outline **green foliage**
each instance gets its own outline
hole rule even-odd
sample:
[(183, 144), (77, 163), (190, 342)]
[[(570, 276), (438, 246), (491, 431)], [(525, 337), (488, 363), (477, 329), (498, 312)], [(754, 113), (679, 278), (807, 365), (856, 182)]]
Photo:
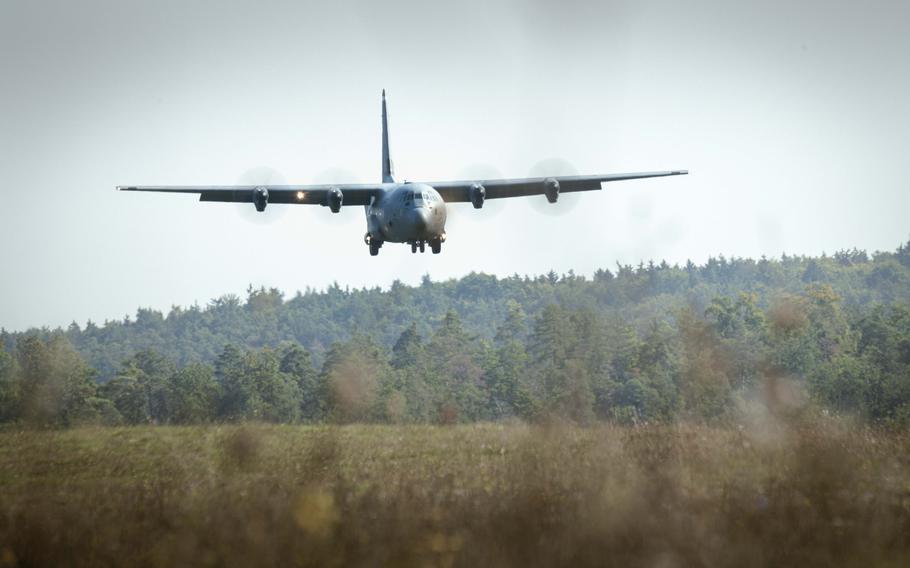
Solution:
[(100, 394), (112, 403), (124, 421), (128, 424), (142, 424), (151, 422), (146, 394), (145, 390), (135, 376), (127, 373), (119, 375), (100, 388)]
[(505, 321), (497, 331), (495, 338), (495, 348), (489, 353), (484, 366), (485, 381), (488, 393), (488, 414), (495, 419), (514, 417), (527, 419), (535, 415), (535, 406), (531, 391), (531, 385), (528, 377), (529, 359), (523, 340), (525, 333), (525, 315), (519, 304), (512, 303)]
[(581, 423), (589, 423), (594, 417), (594, 404), (595, 398), (591, 383), (591, 374), (586, 356), (595, 356), (596, 352), (583, 348), (590, 342), (594, 324), (586, 312), (570, 313), (556, 304), (546, 307), (536, 321), (530, 340), (530, 348), (535, 376), (539, 386), (537, 393), (541, 399), (541, 407), (547, 415), (557, 415)]
[(176, 423), (200, 423), (213, 421), (216, 417), (220, 392), (219, 386), (215, 380), (213, 371), (210, 366), (197, 363), (192, 363), (176, 371), (170, 378), (167, 389), (170, 412), (169, 421)]
[(16, 366), (16, 360), (4, 350), (0, 347), (0, 421), (5, 422), (16, 420), (20, 405), (20, 383)]
[(25, 422), (41, 426), (69, 426), (83, 422), (92, 417), (90, 399), (94, 396), (96, 389), (93, 370), (88, 367), (66, 337), (56, 333), (46, 342), (36, 336), (29, 336), (17, 343), (17, 350), (19, 382), (17, 407), (13, 414)]
[[(388, 363), (388, 355), (370, 337), (357, 333), (350, 341), (333, 345), (328, 354), (322, 372), (323, 393), (327, 411), (326, 417), (336, 422), (365, 422), (382, 420), (387, 418), (397, 422), (401, 416), (400, 399), (395, 388), (392, 368)], [(390, 406), (385, 403), (394, 400)]]
[(281, 371), (281, 361), (278, 353), (268, 348), (243, 352), (235, 346), (227, 345), (216, 362), (216, 376), (219, 381), (222, 394), (219, 415), (227, 420), (261, 420), (274, 422), (295, 421), (299, 419), (302, 403), (301, 392), (297, 376)]
[(732, 391), (731, 379), (733, 368), (728, 351), (721, 342), (713, 327), (709, 322), (700, 319), (690, 310), (684, 310), (678, 316), (680, 336), (683, 348), (683, 356), (680, 372), (680, 391), (682, 408), (689, 416), (710, 421), (720, 420), (731, 409)]
[(0, 332), (0, 420), (55, 426), (92, 422), (136, 424), (192, 423), (214, 421), (453, 423), (516, 418), (535, 420), (559, 417), (583, 424), (598, 419), (625, 423), (668, 422), (680, 417), (711, 422), (732, 419), (736, 403), (761, 397), (771, 383), (795, 385), (828, 411), (854, 415), (876, 423), (899, 425), (910, 421), (910, 246), (909, 242), (894, 253), (869, 254), (854, 249), (816, 258), (786, 256), (776, 259), (711, 258), (703, 265), (671, 266), (664, 262), (597, 270), (592, 280), (574, 273), (504, 278), (472, 273), (458, 280), (433, 282), (426, 276), (416, 288), (395, 281), (389, 290), (340, 288), (336, 283), (321, 293), (309, 289), (286, 300), (280, 290), (249, 287), (245, 300), (228, 294), (202, 307), (174, 308), (167, 314), (140, 308), (134, 319), (20, 333)]
[(454, 310), (450, 310), (445, 315), (426, 347), (427, 367), (427, 380), (435, 394), (435, 398), (442, 422), (461, 421), (472, 421), (487, 418), (484, 391), (485, 387), (481, 353), (484, 347), (477, 342), (475, 337), (466, 331), (459, 316)]
[(878, 306), (859, 320), (850, 335), (856, 335), (856, 341), (848, 343), (845, 349), (816, 369), (811, 376), (812, 390), (819, 401), (835, 411), (859, 415), (873, 421), (905, 426), (910, 425), (910, 339), (910, 308), (906, 305), (895, 305), (890, 307)]
[(319, 419), (322, 414), (322, 402), (320, 398), (320, 384), (318, 374), (313, 366), (312, 358), (309, 352), (297, 343), (285, 344), (279, 351), (280, 361), (279, 370), (290, 377), (296, 384), (300, 399), (300, 418), (305, 421), (313, 421)]

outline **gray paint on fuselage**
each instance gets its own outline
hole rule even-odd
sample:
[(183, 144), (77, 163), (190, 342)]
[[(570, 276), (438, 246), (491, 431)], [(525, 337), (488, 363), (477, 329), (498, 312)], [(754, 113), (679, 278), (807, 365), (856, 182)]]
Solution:
[(367, 225), (371, 238), (383, 241), (401, 243), (427, 241), (441, 238), (445, 231), (446, 213), (446, 205), (439, 193), (431, 186), (424, 184), (405, 183), (391, 186), (372, 204), (366, 207)]

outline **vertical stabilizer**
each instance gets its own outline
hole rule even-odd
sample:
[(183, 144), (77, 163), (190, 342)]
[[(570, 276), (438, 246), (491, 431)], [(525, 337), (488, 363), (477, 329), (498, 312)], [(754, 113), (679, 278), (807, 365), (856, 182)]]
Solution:
[(384, 88), (382, 94), (382, 183), (394, 183), (393, 170), (389, 152), (388, 130), (387, 121), (387, 114), (385, 94)]

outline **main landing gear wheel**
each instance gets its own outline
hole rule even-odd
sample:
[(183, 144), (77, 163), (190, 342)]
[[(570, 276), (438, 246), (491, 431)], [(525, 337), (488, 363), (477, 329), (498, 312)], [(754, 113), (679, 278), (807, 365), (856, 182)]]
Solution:
[(430, 241), (430, 245), (432, 253), (434, 254), (438, 254), (442, 251), (441, 250), (442, 241), (437, 239), (435, 240)]
[(419, 244), (419, 248), (421, 253), (424, 253), (425, 251), (425, 242), (423, 241), (422, 240)]
[(417, 249), (417, 244), (414, 242), (412, 242), (411, 245), (411, 250), (412, 254), (416, 253)]
[(372, 256), (377, 256), (382, 245), (383, 241), (372, 238), (368, 232), (364, 238), (365, 243), (368, 245), (370, 254)]

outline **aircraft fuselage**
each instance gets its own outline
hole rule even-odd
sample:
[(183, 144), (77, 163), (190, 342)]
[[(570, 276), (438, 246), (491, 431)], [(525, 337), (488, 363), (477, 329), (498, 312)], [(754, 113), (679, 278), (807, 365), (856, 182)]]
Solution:
[(381, 242), (410, 243), (423, 248), (423, 243), (429, 243), (433, 246), (445, 240), (446, 205), (439, 193), (430, 185), (414, 183), (397, 184), (376, 198), (372, 204), (365, 207), (367, 220), (367, 241)]

